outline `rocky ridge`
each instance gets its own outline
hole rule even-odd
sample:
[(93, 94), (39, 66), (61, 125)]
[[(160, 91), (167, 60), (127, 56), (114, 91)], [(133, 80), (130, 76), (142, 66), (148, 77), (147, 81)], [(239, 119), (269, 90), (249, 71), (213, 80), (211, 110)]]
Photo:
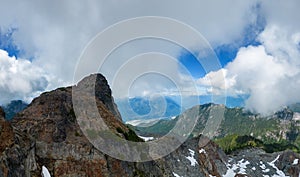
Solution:
[[(173, 170), (181, 172), (189, 176), (205, 176), (202, 167), (195, 168), (190, 165), (190, 161), (183, 154), (189, 154), (188, 147), (198, 152), (198, 147), (196, 139), (186, 143), (168, 156), (159, 160), (141, 163), (137, 163), (121, 161), (104, 154), (94, 147), (83, 134), (77, 123), (72, 104), (72, 86), (65, 88), (59, 88), (53, 91), (44, 93), (32, 101), (25, 110), (17, 114), (11, 122), (6, 121), (4, 113), (1, 108), (0, 130), (1, 130), (0, 138), (1, 143), (0, 150), (0, 176), (9, 176), (13, 177), (24, 176), (40, 176), (41, 172), (43, 166), (47, 167), (52, 176), (146, 176), (173, 176)], [(121, 121), (115, 105), (107, 82), (103, 76), (99, 74), (94, 74), (82, 80), (76, 87), (84, 86), (85, 88), (89, 88), (89, 80), (93, 77), (97, 79), (95, 86), (97, 104), (99, 112), (112, 131), (121, 137), (126, 138), (123, 134), (116, 130), (117, 128), (126, 133), (129, 129)], [(181, 165), (176, 164), (178, 159), (181, 159)]]

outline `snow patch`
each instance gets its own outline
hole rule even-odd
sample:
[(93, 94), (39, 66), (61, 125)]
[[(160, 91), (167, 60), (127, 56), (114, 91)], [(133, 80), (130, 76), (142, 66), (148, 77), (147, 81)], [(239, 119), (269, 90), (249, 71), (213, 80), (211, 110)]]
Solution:
[(297, 165), (299, 163), (299, 159), (294, 159), (292, 166), (293, 165)]
[(239, 173), (240, 174), (246, 174), (246, 170), (247, 166), (248, 165), (251, 163), (249, 161), (245, 161), (245, 163), (243, 158), (242, 160), (238, 161), (238, 164), (240, 168)]
[[(237, 173), (242, 174), (246, 174), (247, 165), (251, 164), (250, 163), (249, 161), (244, 161), (246, 160), (242, 159), (236, 164), (230, 165), (229, 163), (227, 166), (228, 169), (225, 175), (222, 176), (225, 177), (231, 177), (236, 175), (236, 172), (234, 171), (239, 170), (239, 172)], [(233, 166), (232, 167), (232, 168), (229, 167)]]
[(154, 140), (154, 137), (149, 137), (137, 136), (143, 139), (145, 141), (149, 141)]
[(267, 169), (266, 168), (265, 164), (261, 161), (260, 160), (260, 165), (261, 163), (260, 168), (263, 170)]
[(269, 165), (275, 169), (277, 174), (273, 175), (273, 177), (289, 177), (287, 176), (283, 173), (284, 172), (280, 170), (276, 167), (275, 162), (279, 159), (280, 155), (278, 155), (272, 162), (268, 162)]
[(205, 149), (200, 149), (199, 151), (200, 155), (202, 153), (206, 154), (206, 153)]
[(180, 176), (174, 172), (172, 172), (175, 177), (182, 177)]
[[(279, 159), (280, 155), (278, 155), (273, 161), (269, 162), (258, 161), (260, 162), (255, 164), (260, 167), (260, 169), (256, 169), (258, 168), (253, 166), (248, 166), (251, 163), (243, 158), (235, 163), (234, 162), (232, 159), (229, 159), (228, 164), (226, 164), (227, 168), (227, 171), (225, 175), (222, 176), (225, 177), (232, 177), (236, 175), (237, 174), (246, 174), (247, 166), (253, 171), (262, 169), (261, 170), (261, 173), (265, 173), (260, 175), (266, 177), (287, 177), (284, 173), (284, 172), (280, 170), (276, 167), (275, 162)], [(293, 165), (299, 163), (299, 159), (295, 159), (293, 163)], [(275, 169), (275, 172), (274, 174), (270, 174), (271, 171), (274, 171), (273, 169)]]
[(51, 177), (51, 176), (48, 170), (45, 166), (42, 166), (42, 174), (41, 172), (42, 177)]
[(196, 152), (190, 149), (188, 149), (190, 153), (190, 156), (185, 157), (191, 162), (191, 166), (195, 166), (197, 163), (198, 165), (198, 163), (194, 157), (195, 153)]
[(125, 124), (129, 124), (133, 126), (147, 127), (153, 125), (158, 122), (158, 121), (162, 119), (163, 118), (155, 118), (151, 119), (147, 119), (145, 120), (141, 119), (126, 121)]
[(228, 169), (225, 175), (222, 176), (225, 177), (232, 177), (236, 175), (236, 173), (234, 171), (238, 168), (235, 163), (232, 168), (228, 168)]

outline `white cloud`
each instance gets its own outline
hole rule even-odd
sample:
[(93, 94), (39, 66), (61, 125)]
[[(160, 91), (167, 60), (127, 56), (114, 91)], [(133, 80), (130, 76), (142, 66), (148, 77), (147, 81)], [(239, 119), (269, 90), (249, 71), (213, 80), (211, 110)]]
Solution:
[[(265, 29), (259, 36), (258, 38), (266, 48), (267, 52), (277, 57), (277, 59), (281, 62), (292, 62), (297, 65), (299, 65), (300, 63), (300, 59), (299, 61), (300, 55), (299, 49), (300, 45), (300, 31), (299, 31), (292, 33), (284, 27), (280, 27), (277, 25), (267, 25)], [(294, 68), (293, 66), (291, 69)], [(298, 69), (300, 68), (295, 68)]]
[[(80, 54), (89, 41), (99, 32), (108, 26), (124, 19), (147, 15), (156, 16), (166, 16), (180, 20), (194, 27), (206, 37), (212, 44), (228, 43), (240, 37), (244, 27), (253, 20), (249, 12), (252, 6), (256, 2), (251, 0), (243, 1), (230, 0), (226, 2), (214, 1), (201, 1), (195, 0), (187, 2), (170, 0), (164, 1), (141, 1), (137, 0), (123, 1), (100, 1), (94, 0), (84, 1), (64, 0), (66, 1), (55, 0), (50, 2), (33, 0), (25, 1), (12, 0), (1, 2), (0, 10), (0, 24), (7, 27), (12, 26), (19, 29), (14, 35), (15, 41), (25, 52), (24, 58), (34, 57), (33, 63), (41, 67), (48, 72), (61, 79), (65, 82), (65, 85), (72, 83), (74, 68)], [(137, 49), (140, 46), (136, 45)]]
[(1, 92), (0, 100), (0, 104), (4, 104), (9, 102), (10, 100), (17, 99), (21, 99), (25, 101), (29, 101), (41, 91), (43, 91), (47, 88), (48, 82), (46, 73), (40, 68), (36, 66), (27, 60), (21, 59), (18, 60), (14, 57), (9, 57), (6, 51), (0, 49), (0, 94)]
[(163, 1), (155, 0), (150, 1), (130, 0), (120, 2), (118, 1), (115, 0), (111, 1), (103, 1), (102, 6), (107, 8), (103, 8), (103, 20), (108, 24), (114, 23), (120, 20), (139, 16), (150, 15), (171, 17), (184, 22), (192, 26), (205, 36), (211, 44), (220, 44), (232, 42), (235, 39), (241, 37), (244, 27), (250, 23), (254, 22), (252, 9), (258, 1), (254, 0), (243, 0), (245, 1), (231, 0), (224, 1), (212, 0), (208, 1), (202, 0), (192, 0), (187, 2), (176, 0), (167, 0)]
[(254, 47), (250, 46), (249, 47), (240, 49), (240, 50), (235, 60), (226, 67), (231, 77), (235, 77), (236, 84), (235, 85), (235, 89), (244, 91), (250, 94), (250, 97), (246, 101), (245, 106), (251, 110), (266, 114), (277, 109), (282, 106), (277, 96), (278, 95), (277, 90), (273, 88), (277, 82), (285, 76), (285, 72), (286, 67), (280, 63), (276, 62), (273, 56), (267, 54), (263, 46)]
[[(201, 78), (197, 81), (198, 83), (199, 84), (205, 86), (214, 87), (215, 89), (222, 90), (231, 88), (236, 82), (235, 77), (229, 78), (228, 77), (228, 70), (223, 68), (217, 71), (213, 71), (208, 73), (205, 77)], [(226, 81), (225, 79), (226, 77)]]
[(260, 0), (260, 3), (263, 10), (263, 14), (267, 21), (269, 25), (277, 25), (277, 26), (285, 28), (288, 32), (289, 33), (293, 33), (297, 32), (300, 28), (299, 14), (298, 12), (300, 4), (300, 1), (296, 0), (291, 0), (287, 1), (283, 0), (275, 0), (277, 1), (269, 0)]
[[(191, 76), (187, 74), (187, 70), (178, 64), (178, 60), (168, 55), (164, 55), (160, 53), (145, 53), (147, 54), (139, 55), (130, 59), (126, 64), (119, 68), (119, 70), (113, 72), (116, 72), (116, 76), (112, 78), (110, 83), (112, 90), (116, 90), (119, 91), (113, 94), (117, 98), (142, 96), (165, 95), (197, 95), (198, 91), (194, 80)], [(180, 67), (182, 72), (178, 72), (178, 67)]]
[[(223, 69), (218, 71), (207, 74), (204, 78), (200, 79), (200, 84), (209, 85), (204, 81), (213, 80), (216, 82), (212, 86), (218, 89), (228, 89), (228, 92), (232, 94), (240, 94), (239, 90), (249, 95), (249, 97), (245, 103), (246, 108), (264, 114), (268, 114), (278, 110), (283, 106), (298, 102), (300, 102), (300, 93), (297, 91), (300, 90), (300, 85), (299, 48), (298, 37), (299, 33), (292, 34), (281, 28), (273, 25), (267, 27), (259, 36), (262, 45), (258, 46), (254, 46), (242, 47), (237, 54), (236, 58)], [(224, 73), (227, 83), (226, 87), (222, 87), (218, 81), (219, 78), (214, 75), (220, 72)]]

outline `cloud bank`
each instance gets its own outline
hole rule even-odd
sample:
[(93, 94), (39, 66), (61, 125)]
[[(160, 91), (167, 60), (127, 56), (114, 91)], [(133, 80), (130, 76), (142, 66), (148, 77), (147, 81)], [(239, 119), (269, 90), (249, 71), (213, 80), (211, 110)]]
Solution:
[[(251, 22), (253, 19), (249, 11), (256, 1), (246, 0), (242, 2), (234, 0), (230, 0), (226, 2), (212, 1), (201, 1), (195, 0), (187, 2), (170, 0), (164, 1), (152, 1), (142, 2), (138, 0), (122, 1), (99, 1), (95, 0), (83, 1), (64, 0), (66, 1), (55, 0), (50, 2), (46, 2), (31, 0), (22, 2), (17, 0), (2, 2), (0, 8), (0, 25), (6, 27), (13, 27), (18, 29), (13, 36), (15, 41), (20, 48), (24, 50), (24, 54), (23, 58), (34, 58), (33, 62), (45, 69), (48, 73), (52, 73), (67, 84), (72, 83), (73, 75), (77, 60), (87, 43), (99, 32), (110, 25), (125, 19), (148, 15), (155, 16), (164, 16), (174, 18), (182, 21), (192, 26), (204, 35), (208, 39), (210, 43), (216, 44), (230, 43), (232, 40), (240, 37), (244, 26)], [(138, 44), (136, 48), (141, 48)], [(235, 4), (234, 8), (231, 4)]]
[(209, 86), (210, 83), (206, 83), (207, 80), (218, 80), (215, 73), (222, 72), (226, 79), (226, 89), (217, 84), (212, 85), (217, 91), (228, 89), (228, 95), (249, 94), (249, 98), (245, 102), (246, 108), (264, 114), (270, 114), (287, 105), (295, 103), (300, 101), (300, 64), (300, 44), (300, 33), (289, 33), (285, 30), (275, 25), (271, 25), (266, 27), (264, 31), (258, 36), (258, 39), (263, 45), (243, 47), (238, 51), (236, 58), (223, 69), (215, 72), (210, 72), (203, 78), (199, 79), (199, 83), (203, 85)]
[(16, 57), (10, 57), (6, 51), (0, 49), (0, 92), (1, 94), (0, 99), (0, 103), (7, 103), (14, 99), (21, 99), (25, 101), (28, 101), (41, 92), (45, 90), (48, 85), (47, 77), (48, 77), (46, 73), (40, 68), (36, 66), (27, 60), (21, 59), (16, 60)]
[[(231, 45), (247, 38), (247, 27), (261, 25), (257, 18), (263, 18), (264, 23), (260, 34), (252, 31), (257, 38), (259, 45), (247, 46), (238, 46), (239, 50), (234, 60), (221, 70), (212, 72), (197, 81), (200, 94), (210, 94), (214, 92), (218, 94), (225, 94), (226, 88), (229, 95), (249, 94), (246, 104), (246, 108), (263, 113), (271, 112), (286, 104), (300, 101), (297, 91), (299, 83), (299, 33), (300, 25), (298, 9), (300, 1), (296, 0), (287, 1), (281, 0), (276, 1), (266, 0), (236, 0), (216, 1), (193, 0), (188, 2), (171, 0), (161, 1), (156, 0), (150, 1), (131, 0), (121, 1), (114, 0), (108, 1), (89, 0), (85, 1), (67, 0), (41, 1), (31, 0), (25, 1), (12, 0), (1, 2), (0, 11), (0, 26), (4, 28), (12, 28), (17, 29), (12, 35), (15, 45), (21, 48), (20, 59), (9, 57), (3, 50), (1, 56), (1, 83), (0, 88), (1, 102), (20, 97), (27, 99), (37, 92), (61, 86), (73, 84), (73, 74), (79, 57), (84, 48), (95, 35), (110, 25), (125, 19), (148, 15), (174, 18), (190, 25), (200, 32), (214, 48), (224, 45)], [(169, 45), (159, 44), (155, 47), (156, 42), (145, 42), (134, 43), (128, 47), (121, 48), (119, 53), (113, 55), (114, 59), (108, 63), (105, 69), (109, 78), (113, 78), (112, 73), (127, 60), (121, 57), (131, 58), (138, 54), (157, 51), (166, 53), (174, 56), (176, 52), (180, 53), (177, 48)], [(145, 76), (145, 80), (134, 86), (136, 90), (141, 90), (144, 94), (150, 90), (171, 93), (172, 89), (168, 84), (158, 87), (146, 81), (150, 79)], [(190, 85), (183, 74), (177, 73), (179, 82), (185, 85), (188, 94)], [(129, 94), (120, 87), (114, 87), (113, 93), (123, 93), (117, 96), (119, 97)], [(220, 85), (220, 75), (225, 76), (227, 83)], [(129, 77), (133, 73), (125, 73), (124, 78)], [(13, 73), (10, 68), (18, 68)], [(151, 81), (155, 82), (155, 77), (152, 77)], [(22, 87), (15, 83), (22, 83)]]

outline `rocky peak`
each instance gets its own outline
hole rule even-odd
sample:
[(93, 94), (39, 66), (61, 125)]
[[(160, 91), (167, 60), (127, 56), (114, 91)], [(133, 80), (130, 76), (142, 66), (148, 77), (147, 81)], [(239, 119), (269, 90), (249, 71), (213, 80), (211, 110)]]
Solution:
[(292, 120), (294, 112), (288, 108), (284, 108), (283, 110), (279, 111), (274, 114), (275, 117), (283, 120)]
[[(17, 114), (11, 122), (5, 121), (3, 117), (0, 121), (0, 176), (40, 176), (42, 166), (45, 165), (49, 170), (52, 176), (62, 176), (66, 175), (73, 176), (108, 176), (110, 167), (107, 166), (107, 157), (93, 146), (84, 135), (77, 122), (72, 103), (72, 90), (75, 87), (66, 87), (43, 93), (32, 101), (26, 109)], [(81, 87), (89, 90), (92, 84), (90, 82), (92, 77), (96, 77), (96, 99), (98, 110), (101, 116), (114, 133), (123, 138), (128, 138), (129, 130), (117, 116), (117, 111), (111, 96), (111, 91), (105, 79), (102, 75), (98, 74), (86, 78), (81, 81), (76, 88)], [(4, 113), (1, 108), (0, 116), (4, 117)], [(91, 95), (83, 99), (91, 99)]]
[(101, 74), (97, 73), (98, 74), (91, 74), (90, 76), (86, 77), (80, 81), (77, 85), (77, 88), (79, 88), (86, 93), (91, 94), (89, 95), (97, 97), (105, 106), (106, 106), (108, 110), (112, 112), (115, 116), (117, 118), (120, 120), (122, 120), (119, 112), (112, 96), (112, 92), (105, 77)]

